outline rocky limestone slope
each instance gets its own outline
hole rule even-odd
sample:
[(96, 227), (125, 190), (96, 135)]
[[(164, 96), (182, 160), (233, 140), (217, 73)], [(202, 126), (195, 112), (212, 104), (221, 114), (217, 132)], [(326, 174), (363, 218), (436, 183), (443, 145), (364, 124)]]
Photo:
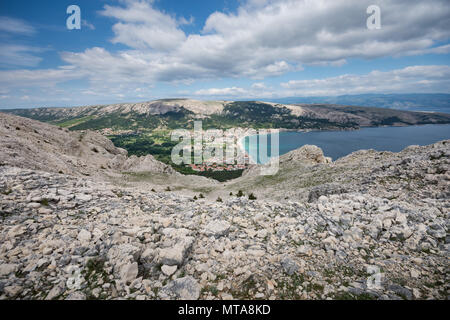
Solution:
[(90, 116), (103, 116), (117, 113), (124, 115), (131, 113), (135, 113), (141, 115), (158, 115), (165, 114), (169, 112), (176, 112), (183, 108), (199, 115), (208, 115), (214, 113), (220, 113), (227, 101), (202, 101), (186, 99), (164, 99), (139, 103), (126, 103), (107, 105), (102, 105), (66, 108), (49, 108), (23, 109), (9, 110), (15, 114), (37, 119), (65, 119)]
[[(255, 299), (448, 299), (449, 207), (449, 170), (450, 141), (446, 141), (425, 147), (411, 147), (398, 154), (362, 150), (330, 165), (315, 147), (307, 147), (283, 158), (279, 175), (266, 182), (257, 189), (274, 194), (273, 198), (260, 196), (255, 201), (229, 196), (222, 202), (194, 199), (174, 193), (135, 187), (126, 188), (85, 178), (5, 166), (0, 166), (0, 299)], [(234, 187), (239, 188), (251, 179), (253, 188), (258, 178), (246, 176)], [(305, 157), (309, 159), (309, 164), (299, 160)], [(381, 280), (372, 287), (373, 279)]]
[(91, 131), (73, 132), (51, 125), (21, 117), (0, 113), (0, 164), (45, 171), (56, 173), (63, 173), (73, 175), (96, 176), (117, 175), (122, 171), (137, 172), (147, 172), (176, 174), (172, 168), (156, 160), (150, 155), (143, 157), (127, 157), (127, 151), (114, 146), (110, 140), (103, 136)]
[(224, 195), (237, 188), (249, 193), (253, 193), (259, 198), (278, 200), (313, 201), (322, 195), (339, 194), (349, 192), (361, 192), (373, 195), (382, 195), (389, 198), (400, 198), (405, 199), (413, 195), (419, 198), (428, 197), (449, 198), (449, 177), (450, 141), (446, 140), (429, 146), (411, 146), (398, 153), (386, 152), (380, 152), (373, 150), (361, 150), (330, 163), (328, 158), (324, 157), (322, 150), (314, 146), (304, 146), (280, 157), (280, 167), (277, 174), (269, 176), (261, 176), (257, 167), (253, 167), (243, 174), (241, 178), (231, 181), (223, 190)]

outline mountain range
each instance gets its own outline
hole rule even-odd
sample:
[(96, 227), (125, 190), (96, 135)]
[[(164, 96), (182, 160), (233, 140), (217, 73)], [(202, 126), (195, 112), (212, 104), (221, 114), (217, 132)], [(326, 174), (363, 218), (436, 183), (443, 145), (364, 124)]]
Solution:
[(391, 125), (441, 124), (450, 122), (450, 114), (441, 113), (405, 111), (392, 109), (331, 104), (284, 104), (269, 102), (247, 101), (200, 101), (185, 99), (166, 99), (139, 103), (130, 103), (70, 108), (47, 108), (4, 110), (3, 111), (17, 115), (68, 127), (72, 130), (82, 130), (89, 129), (98, 130), (108, 128), (120, 130), (153, 130), (159, 128), (192, 128), (193, 120), (202, 120), (204, 128), (214, 128), (221, 129), (233, 127), (278, 128), (297, 130), (304, 129), (346, 129), (370, 126)]
[(375, 107), (397, 109), (401, 110), (418, 111), (439, 112), (450, 113), (450, 94), (445, 94), (369, 94), (316, 97), (289, 97), (277, 99), (271, 99), (271, 101), (288, 104), (291, 103), (322, 103), (346, 105), (359, 106)]

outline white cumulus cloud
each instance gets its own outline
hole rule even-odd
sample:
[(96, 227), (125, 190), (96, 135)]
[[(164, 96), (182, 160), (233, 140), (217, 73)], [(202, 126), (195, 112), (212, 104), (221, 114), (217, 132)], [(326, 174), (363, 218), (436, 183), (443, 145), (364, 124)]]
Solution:
[(444, 65), (437, 65), (433, 66), (412, 66), (400, 69), (389, 71), (373, 71), (367, 74), (361, 75), (356, 75), (348, 74), (339, 76), (320, 79), (304, 80), (292, 80), (281, 84), (284, 96), (321, 96), (371, 93), (403, 93), (407, 92), (420, 93), (445, 92), (450, 92), (450, 66)]
[[(90, 86), (85, 92), (99, 92), (113, 96), (124, 95), (130, 97), (137, 87), (149, 87), (160, 82), (190, 84), (198, 80), (238, 79), (243, 78), (261, 82), (266, 78), (301, 71), (304, 66), (323, 66), (327, 68), (339, 67), (353, 59), (368, 61), (379, 58), (418, 55), (429, 53), (449, 54), (450, 46), (446, 43), (450, 38), (450, 6), (447, 0), (377, 0), (376, 4), (380, 6), (382, 22), (380, 30), (368, 30), (366, 26), (367, 8), (374, 0), (247, 0), (234, 12), (214, 12), (207, 19), (200, 32), (187, 34), (182, 27), (194, 20), (190, 17), (176, 16), (157, 9), (152, 0), (121, 0), (113, 4), (105, 5), (100, 14), (113, 20), (113, 43), (126, 46), (120, 51), (110, 51), (102, 47), (87, 48), (83, 51), (60, 53), (65, 67), (45, 70), (0, 70), (0, 83), (6, 90), (28, 86), (42, 87), (44, 82), (53, 85), (75, 79), (87, 79)], [(394, 71), (382, 72), (375, 71), (365, 75), (344, 75), (337, 77), (312, 80), (295, 80), (283, 83), (279, 91), (256, 86), (246, 88), (230, 85), (226, 88), (199, 89), (192, 95), (233, 96), (324, 95), (350, 93), (390, 91), (449, 91), (447, 66), (417, 66)], [(22, 20), (0, 17), (0, 31), (9, 34), (31, 35), (35, 32), (34, 28)], [(17, 46), (9, 48), (9, 52), (21, 58), (23, 67), (35, 66), (40, 62), (32, 48), (21, 48)], [(0, 55), (0, 60), (7, 64), (14, 65), (11, 55), (7, 52)]]
[[(446, 0), (432, 0), (425, 2), (417, 0), (379, 0), (382, 14), (382, 29), (369, 31), (366, 26), (366, 8), (374, 1), (368, 0), (302, 0), (250, 1), (240, 7), (236, 13), (215, 12), (209, 16), (201, 33), (186, 35), (179, 26), (185, 18), (171, 16), (154, 8), (151, 1), (133, 1), (129, 0), (118, 6), (105, 6), (102, 14), (116, 20), (113, 29), (115, 36), (111, 41), (129, 46), (129, 51), (117, 53), (103, 52), (105, 60), (112, 59), (123, 66), (116, 77), (123, 77), (121, 70), (128, 68), (134, 69), (137, 61), (152, 81), (171, 81), (243, 77), (258, 79), (301, 70), (303, 65), (341, 66), (351, 58), (370, 59), (389, 56), (403, 56), (427, 53), (449, 53), (448, 45), (438, 46), (439, 42), (450, 39), (450, 7)], [(68, 59), (64, 56), (65, 60), (88, 69), (92, 67), (110, 76), (111, 72), (108, 67), (100, 70), (95, 58), (89, 66), (85, 59), (93, 52), (88, 48), (85, 52), (75, 53)]]

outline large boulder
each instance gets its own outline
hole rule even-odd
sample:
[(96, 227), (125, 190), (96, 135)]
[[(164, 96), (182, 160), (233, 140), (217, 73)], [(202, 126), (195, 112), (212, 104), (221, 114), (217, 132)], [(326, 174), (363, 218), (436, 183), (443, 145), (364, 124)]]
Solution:
[(193, 237), (186, 237), (179, 240), (175, 245), (171, 247), (165, 248), (159, 250), (159, 261), (163, 264), (169, 266), (175, 266), (173, 265), (181, 266), (188, 254), (192, 246), (194, 239)]
[(220, 220), (218, 221), (212, 221), (205, 227), (203, 232), (208, 236), (220, 237), (226, 235), (229, 231), (231, 226), (230, 223), (224, 220)]
[(331, 163), (332, 159), (324, 156), (322, 149), (316, 146), (312, 145), (305, 145), (300, 148), (283, 155), (280, 158), (280, 163), (292, 161), (301, 162), (307, 165), (311, 165), (325, 163)]

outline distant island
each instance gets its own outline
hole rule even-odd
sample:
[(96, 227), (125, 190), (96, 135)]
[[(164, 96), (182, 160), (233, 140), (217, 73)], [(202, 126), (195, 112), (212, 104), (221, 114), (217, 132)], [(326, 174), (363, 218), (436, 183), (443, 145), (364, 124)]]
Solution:
[(442, 93), (418, 94), (420, 93), (410, 93), (408, 94), (368, 94), (312, 97), (288, 97), (276, 99), (269, 99), (273, 102), (289, 104), (290, 103), (321, 103), (345, 105), (374, 107), (387, 108), (409, 111), (441, 112), (448, 113), (450, 112), (450, 94)]

